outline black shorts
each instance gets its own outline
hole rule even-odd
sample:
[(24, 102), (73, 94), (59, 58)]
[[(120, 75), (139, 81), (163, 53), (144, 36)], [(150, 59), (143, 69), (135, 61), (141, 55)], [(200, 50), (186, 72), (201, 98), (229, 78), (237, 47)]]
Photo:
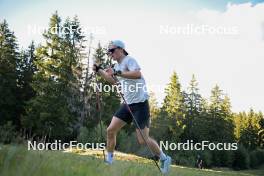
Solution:
[[(143, 128), (148, 127), (149, 129), (150, 123), (150, 119), (149, 104), (147, 99), (146, 101), (137, 103), (130, 104), (129, 106), (138, 124), (140, 129), (145, 129)], [(138, 128), (134, 121), (132, 116), (127, 107), (125, 104), (122, 104), (115, 114), (113, 115), (120, 119), (129, 124), (133, 121), (133, 122), (137, 129)]]

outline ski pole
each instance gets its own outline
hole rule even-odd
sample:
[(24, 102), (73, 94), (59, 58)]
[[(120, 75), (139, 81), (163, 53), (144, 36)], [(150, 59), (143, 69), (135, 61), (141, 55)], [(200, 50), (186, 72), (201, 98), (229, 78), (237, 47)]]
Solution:
[[(142, 138), (146, 144), (148, 149), (150, 152), (153, 158), (154, 156), (155, 158), (155, 155), (151, 149), (148, 143), (147, 142), (147, 141), (140, 128), (138, 122), (137, 122), (135, 117), (132, 111), (124, 97), (123, 93), (120, 91), (118, 91), (118, 93), (122, 99), (128, 110), (131, 115), (136, 126), (139, 130), (140, 134)], [(121, 84), (117, 78), (115, 77), (117, 76), (112, 75), (112, 77), (115, 81), (117, 85), (121, 85)], [(156, 160), (152, 160), (156, 163), (155, 164), (159, 170), (161, 174), (162, 174), (161, 170)]]
[[(103, 140), (103, 134), (102, 125), (101, 110), (100, 97), (98, 89), (97, 85), (96, 87), (95, 85), (96, 89), (96, 107), (98, 114), (100, 129), (100, 136), (102, 142)], [(98, 83), (98, 79), (96, 74), (94, 74), (96, 86)], [(104, 161), (106, 161), (105, 156), (105, 151), (103, 148), (103, 155)]]

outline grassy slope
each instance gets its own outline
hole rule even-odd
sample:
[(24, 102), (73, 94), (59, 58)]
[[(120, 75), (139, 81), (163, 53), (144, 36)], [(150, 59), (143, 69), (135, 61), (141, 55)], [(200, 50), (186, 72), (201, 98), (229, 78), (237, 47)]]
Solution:
[[(98, 153), (89, 151), (83, 152), (78, 151), (73, 153), (67, 152), (68, 153), (57, 151), (27, 151), (26, 147), (16, 146), (1, 146), (0, 153), (0, 175), (3, 176), (56, 176), (102, 176), (150, 176), (161, 175), (158, 170), (151, 161), (133, 155), (119, 154), (120, 155), (112, 166), (105, 165), (99, 157), (100, 157)], [(264, 170), (252, 170), (240, 172), (219, 170), (199, 170), (194, 168), (190, 168), (177, 166), (172, 166), (172, 168), (169, 175), (186, 176), (230, 176), (245, 175), (243, 176), (259, 175), (263, 174)]]

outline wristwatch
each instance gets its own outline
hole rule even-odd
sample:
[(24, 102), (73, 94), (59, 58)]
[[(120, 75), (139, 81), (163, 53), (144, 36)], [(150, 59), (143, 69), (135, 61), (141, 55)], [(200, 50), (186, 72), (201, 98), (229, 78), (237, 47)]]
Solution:
[(117, 76), (121, 76), (122, 72), (121, 70), (114, 70), (114, 75)]

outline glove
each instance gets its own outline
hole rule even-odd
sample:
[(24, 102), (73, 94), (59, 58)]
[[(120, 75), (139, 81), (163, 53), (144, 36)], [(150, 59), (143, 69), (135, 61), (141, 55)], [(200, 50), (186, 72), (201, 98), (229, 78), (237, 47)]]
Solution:
[(92, 69), (96, 72), (98, 72), (100, 69), (104, 69), (100, 66), (102, 65), (97, 65), (95, 64), (93, 65), (94, 69)]

